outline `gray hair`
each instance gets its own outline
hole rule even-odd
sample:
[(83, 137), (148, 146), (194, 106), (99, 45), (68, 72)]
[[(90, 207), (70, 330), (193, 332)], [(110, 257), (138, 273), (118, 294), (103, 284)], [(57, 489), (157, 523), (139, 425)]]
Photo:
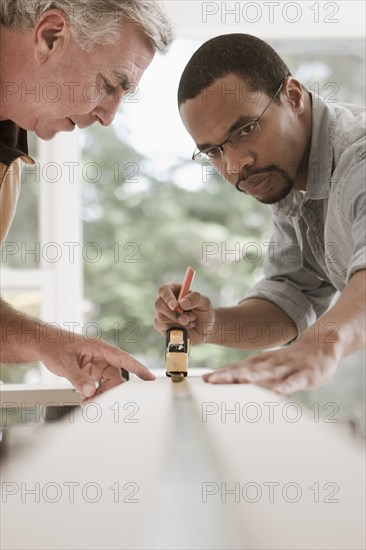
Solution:
[(47, 10), (56, 9), (63, 11), (70, 21), (70, 29), (76, 41), (83, 50), (89, 51), (97, 44), (110, 44), (120, 37), (121, 33), (120, 25), (124, 21), (131, 21), (140, 26), (150, 41), (154, 50), (165, 54), (173, 40), (173, 33), (171, 24), (159, 3), (154, 0), (0, 0), (0, 25), (12, 30), (29, 32), (33, 30), (40, 16)]

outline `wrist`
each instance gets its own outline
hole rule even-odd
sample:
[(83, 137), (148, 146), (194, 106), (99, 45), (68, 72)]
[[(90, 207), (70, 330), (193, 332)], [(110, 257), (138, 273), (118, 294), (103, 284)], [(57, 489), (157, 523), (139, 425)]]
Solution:
[(40, 360), (39, 346), (42, 338), (42, 331), (41, 327), (42, 323), (22, 313), (15, 310), (7, 304), (2, 303), (1, 314), (1, 338), (2, 344), (1, 357), (1, 361), (12, 363), (25, 363)]
[(336, 360), (340, 360), (343, 355), (343, 348), (340, 336), (339, 327), (334, 323), (327, 323), (321, 326), (318, 321), (317, 323), (305, 331), (305, 332), (298, 342), (312, 347), (312, 349), (316, 350), (323, 355)]
[(219, 314), (218, 309), (213, 309), (212, 313), (212, 317), (210, 322), (206, 323), (204, 328), (203, 333), (202, 343), (215, 344), (220, 343), (221, 339), (220, 335), (221, 333), (221, 329), (222, 321)]

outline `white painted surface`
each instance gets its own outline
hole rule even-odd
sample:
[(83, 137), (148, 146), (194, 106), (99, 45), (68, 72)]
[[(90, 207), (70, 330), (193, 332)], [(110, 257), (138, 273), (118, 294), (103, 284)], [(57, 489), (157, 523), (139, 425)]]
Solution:
[[(39, 429), (31, 450), (8, 458), (2, 470), (2, 549), (98, 549), (102, 548), (155, 549), (175, 548), (326, 549), (364, 549), (364, 462), (362, 452), (348, 440), (338, 439), (336, 426), (314, 421), (313, 411), (302, 409), (297, 423), (288, 420), (299, 415), (299, 408), (263, 389), (241, 385), (217, 386), (205, 384), (200, 377), (191, 376), (184, 382), (176, 385), (162, 375), (154, 382), (147, 383), (134, 379), (102, 396), (98, 402), (59, 424)], [(235, 492), (227, 493), (225, 503), (223, 488), (234, 490), (239, 483), (239, 501), (235, 503)], [(26, 494), (25, 489), (35, 487), (39, 484), (39, 503), (32, 494)], [(261, 499), (252, 503), (255, 486), (262, 488)], [(74, 502), (70, 502), (69, 483), (76, 483)], [(315, 491), (308, 487), (319, 484), (320, 498), (316, 503)], [(256, 422), (247, 421), (259, 410), (262, 417)], [(300, 487), (301, 494), (297, 502), (290, 502), (296, 495), (295, 487)], [(269, 483), (274, 489), (274, 502), (269, 502)], [(89, 502), (96, 494), (96, 487), (100, 492), (100, 500), (94, 503)], [(229, 409), (239, 412), (239, 416), (228, 413)], [(273, 409), (273, 423), (267, 414)], [(48, 502), (59, 495), (59, 502)]]

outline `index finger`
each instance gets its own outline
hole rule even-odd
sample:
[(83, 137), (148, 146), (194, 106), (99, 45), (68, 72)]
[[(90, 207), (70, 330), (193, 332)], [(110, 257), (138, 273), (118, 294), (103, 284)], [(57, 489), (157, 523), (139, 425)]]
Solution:
[(174, 311), (178, 304), (177, 297), (179, 294), (181, 287), (181, 285), (177, 283), (171, 283), (161, 286), (158, 290), (158, 295), (168, 306), (170, 310)]
[(110, 365), (119, 369), (123, 368), (129, 372), (135, 374), (140, 378), (144, 380), (155, 380), (155, 375), (150, 371), (145, 366), (132, 356), (126, 352), (112, 346), (108, 346), (103, 349), (103, 355), (106, 360)]

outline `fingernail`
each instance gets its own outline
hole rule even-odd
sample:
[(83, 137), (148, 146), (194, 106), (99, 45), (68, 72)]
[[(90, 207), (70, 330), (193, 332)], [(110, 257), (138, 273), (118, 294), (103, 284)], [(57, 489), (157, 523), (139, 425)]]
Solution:
[(273, 387), (273, 391), (277, 393), (282, 396), (286, 396), (286, 395), (288, 391), (284, 386), (279, 386), (274, 388)]
[(211, 375), (208, 379), (209, 382), (216, 383), (222, 381), (224, 379), (222, 374), (217, 374), (219, 373)]
[(185, 299), (184, 299), (180, 301), (180, 305), (184, 308), (187, 308), (191, 306), (191, 304), (189, 300)]
[(209, 382), (218, 383), (232, 383), (233, 381), (233, 377), (230, 371), (223, 371), (225, 372), (217, 373), (213, 374), (209, 379)]
[(89, 397), (90, 397), (94, 394), (96, 390), (96, 386), (90, 383), (86, 383), (82, 388), (82, 390), (81, 392), (84, 396)]
[(168, 305), (171, 310), (174, 310), (176, 307), (176, 302), (173, 300), (172, 300), (168, 302)]

